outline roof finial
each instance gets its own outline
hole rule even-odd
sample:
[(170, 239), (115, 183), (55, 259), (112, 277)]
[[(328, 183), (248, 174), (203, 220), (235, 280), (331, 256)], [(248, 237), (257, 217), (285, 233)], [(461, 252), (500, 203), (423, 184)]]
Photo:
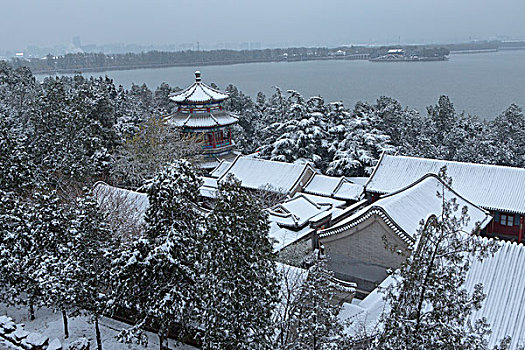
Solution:
[(201, 75), (200, 71), (196, 70), (198, 71), (195, 71), (196, 82), (200, 82), (201, 80)]

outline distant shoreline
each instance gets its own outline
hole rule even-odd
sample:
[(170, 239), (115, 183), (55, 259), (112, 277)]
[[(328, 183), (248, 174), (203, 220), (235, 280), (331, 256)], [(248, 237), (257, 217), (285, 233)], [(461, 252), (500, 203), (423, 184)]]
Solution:
[(420, 57), (416, 59), (409, 58), (383, 59), (376, 57), (371, 58), (369, 53), (353, 53), (341, 55), (334, 54), (323, 56), (309, 56), (305, 55), (293, 56), (283, 56), (263, 58), (246, 58), (219, 60), (209, 60), (199, 59), (189, 62), (151, 63), (125, 64), (108, 65), (93, 67), (81, 67), (53, 69), (39, 69), (31, 68), (34, 75), (54, 75), (83, 73), (101, 73), (113, 71), (128, 71), (144, 69), (158, 69), (176, 67), (207, 66), (227, 66), (240, 64), (261, 63), (276, 63), (285, 62), (290, 63), (295, 62), (318, 61), (367, 60), (371, 62), (424, 62), (447, 61), (449, 55), (455, 55), (485, 53), (495, 53), (501, 51), (525, 50), (525, 46), (516, 46), (512, 47), (484, 48), (450, 50), (448, 55), (435, 57)]
[(341, 60), (347, 60), (351, 61), (358, 60), (368, 60), (368, 55), (364, 58), (358, 58), (352, 56), (366, 56), (364, 55), (352, 55), (350, 56), (339, 56), (317, 57), (306, 58), (305, 56), (298, 59), (293, 58), (289, 59), (265, 59), (243, 60), (210, 61), (204, 62), (187, 62), (179, 63), (157, 64), (143, 64), (137, 65), (115, 66), (98, 67), (76, 68), (53, 70), (38, 70), (32, 71), (33, 74), (42, 75), (74, 74), (75, 73), (101, 73), (109, 71), (131, 70), (146, 69), (168, 68), (173, 67), (210, 66), (226, 66), (239, 64), (262, 63), (278, 63), (282, 62), (287, 63), (314, 61)]

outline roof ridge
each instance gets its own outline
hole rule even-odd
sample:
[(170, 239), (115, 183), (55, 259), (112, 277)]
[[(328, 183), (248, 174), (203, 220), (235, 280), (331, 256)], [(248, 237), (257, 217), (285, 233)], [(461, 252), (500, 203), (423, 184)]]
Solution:
[[(410, 159), (415, 159), (432, 162), (437, 162), (450, 163), (464, 165), (484, 167), (500, 168), (509, 169), (514, 169), (518, 171), (525, 171), (524, 168), (505, 165), (491, 164), (483, 163), (467, 162), (452, 160), (438, 159), (421, 157), (401, 155), (396, 155), (386, 154), (386, 156), (391, 157)], [(373, 172), (370, 177), (372, 179)], [(379, 163), (375, 166), (379, 165)]]
[(285, 203), (299, 198), (300, 197), (304, 199), (310, 203), (310, 204), (314, 205), (317, 209), (321, 209), (321, 206), (307, 197), (302, 193), (297, 192), (299, 193), (299, 194), (285, 201)]
[(209, 112), (210, 117), (214, 120), (217, 125), (221, 125), (220, 124), (219, 122), (211, 112)]
[(344, 182), (346, 182), (353, 183), (349, 181), (343, 176), (342, 177), (341, 175), (340, 180), (334, 189), (331, 193), (331, 196), (334, 196), (339, 190)]
[(456, 191), (441, 179), (437, 174), (433, 173), (427, 173), (417, 180), (410, 184), (400, 189), (390, 193), (382, 195), (379, 199), (391, 197), (407, 190), (417, 185), (427, 179), (431, 177), (436, 179), (442, 184), (451, 192), (469, 204), (479, 209), (489, 215), (488, 211), (475, 204), (468, 199), (464, 197)]

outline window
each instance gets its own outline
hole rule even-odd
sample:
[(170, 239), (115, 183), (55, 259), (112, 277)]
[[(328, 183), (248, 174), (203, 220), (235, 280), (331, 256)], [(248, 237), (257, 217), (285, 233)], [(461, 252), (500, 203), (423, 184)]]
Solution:
[(501, 215), (500, 216), (500, 224), (506, 226), (513, 226), (514, 222), (514, 216), (512, 215), (507, 215), (503, 214)]

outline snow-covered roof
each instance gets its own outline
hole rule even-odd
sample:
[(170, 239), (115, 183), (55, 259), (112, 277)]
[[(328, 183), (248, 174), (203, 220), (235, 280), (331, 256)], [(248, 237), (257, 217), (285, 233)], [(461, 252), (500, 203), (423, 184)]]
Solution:
[(282, 192), (287, 193), (292, 192), (299, 183), (305, 172), (309, 169), (313, 170), (309, 163), (301, 164), (296, 164), (266, 160), (250, 157), (239, 156), (232, 162), (227, 170), (223, 171), (218, 181), (222, 181), (230, 174), (242, 182), (242, 187), (250, 189), (260, 189), (264, 188), (278, 192)]
[(228, 94), (220, 91), (209, 86), (201, 82), (201, 75), (199, 71), (195, 71), (196, 81), (189, 87), (181, 91), (170, 94), (170, 99), (175, 102), (179, 103), (190, 104), (201, 104), (206, 103), (219, 102), (229, 98)]
[[(467, 207), (470, 220), (464, 230), (470, 232), (476, 228), (476, 223), (480, 223), (482, 230), (492, 219), (488, 212), (478, 207), (447, 186), (437, 175), (428, 174), (405, 188), (391, 194), (382, 196), (379, 200), (364, 208), (330, 228), (320, 231), (319, 236), (324, 237), (344, 232), (358, 224), (374, 214), (380, 215), (403, 240), (410, 244), (413, 243), (415, 235), (420, 226), (421, 219), (425, 221), (433, 215), (439, 215), (442, 210), (442, 200), (435, 194), (444, 190), (445, 200), (456, 198), (459, 208)], [(457, 211), (460, 216), (461, 211)]]
[(143, 218), (147, 209), (149, 206), (149, 201), (146, 194), (112, 186), (100, 181), (93, 186), (93, 192), (97, 201), (101, 205), (108, 205), (117, 210), (117, 207), (125, 206), (126, 211), (133, 211), (134, 216), (138, 218)]
[(303, 192), (310, 193), (330, 197), (334, 191), (338, 186), (342, 179), (338, 177), (333, 177), (319, 174), (315, 174), (312, 178), (306, 185)]
[[(478, 258), (473, 258), (466, 278), (465, 287), (470, 293), (474, 291), (475, 285), (481, 283), (486, 297), (481, 305), (481, 309), (474, 312), (472, 316), (474, 320), (485, 317), (490, 326), (491, 332), (488, 338), (489, 342), (488, 348), (492, 348), (506, 336), (511, 336), (510, 349), (517, 349), (524, 340), (523, 331), (525, 327), (525, 280), (523, 276), (523, 266), (525, 266), (525, 245), (510, 242), (500, 242), (500, 248), (495, 254), (484, 258), (481, 262)], [(383, 295), (380, 290), (394, 282), (393, 277), (389, 277), (357, 306), (347, 306), (339, 316), (343, 320), (352, 319), (356, 321), (347, 331), (354, 333), (360, 330), (362, 326), (366, 327), (369, 333), (375, 328), (384, 309), (388, 308), (383, 299)], [(491, 239), (478, 237), (476, 238), (488, 243)]]
[(199, 189), (200, 193), (201, 196), (207, 198), (216, 198), (218, 190), (217, 180), (216, 178), (206, 177), (202, 177), (200, 178), (204, 181), (202, 185)]
[(346, 179), (353, 183), (362, 185), (364, 186), (369, 179), (368, 177), (346, 177)]
[(328, 203), (322, 204), (318, 204), (301, 194), (299, 194), (269, 209), (269, 212), (272, 217), (272, 220), (283, 226), (300, 228), (307, 224), (309, 219), (319, 214), (332, 208), (332, 205)]
[(354, 200), (356, 201), (360, 199), (362, 195), (364, 190), (364, 186), (360, 184), (351, 183), (347, 182), (341, 182), (340, 186), (337, 189), (333, 194), (334, 197), (347, 200)]
[(365, 187), (367, 192), (384, 194), (394, 192), (412, 183), (427, 174), (432, 173), (437, 174), (443, 166), (447, 166), (447, 175), (452, 178), (452, 187), (464, 197), (481, 207), (490, 210), (504, 211), (525, 214), (525, 169), (501, 166), (459, 162), (391, 155), (383, 154)]
[(294, 197), (274, 206), (267, 210), (269, 214), (270, 228), (269, 236), (275, 240), (274, 249), (277, 251), (310, 234), (314, 230), (310, 225), (311, 222), (317, 222), (322, 220), (329, 216), (336, 215), (343, 210), (337, 207), (345, 204), (345, 202), (329, 198), (301, 193), (296, 193)]
[(358, 200), (363, 192), (363, 185), (351, 183), (351, 181), (343, 177), (333, 177), (320, 174), (315, 174), (307, 184), (304, 189), (304, 192), (324, 196), (347, 200)]
[(184, 113), (180, 112), (173, 114), (169, 116), (169, 122), (173, 125), (177, 127), (200, 128), (208, 128), (220, 126), (225, 126), (234, 124), (238, 122), (238, 118), (231, 113), (224, 111), (215, 111), (217, 112), (199, 113)]
[(298, 196), (302, 196), (315, 203), (319, 205), (326, 205), (328, 204), (335, 208), (338, 207), (342, 207), (346, 205), (346, 201), (340, 200), (333, 198), (322, 196), (315, 195), (302, 192), (299, 192), (294, 195), (294, 198)]
[(230, 166), (232, 163), (232, 162), (225, 160), (221, 160), (221, 162), (210, 172), (210, 176), (215, 178), (219, 178), (223, 175), (225, 171), (227, 171)]

